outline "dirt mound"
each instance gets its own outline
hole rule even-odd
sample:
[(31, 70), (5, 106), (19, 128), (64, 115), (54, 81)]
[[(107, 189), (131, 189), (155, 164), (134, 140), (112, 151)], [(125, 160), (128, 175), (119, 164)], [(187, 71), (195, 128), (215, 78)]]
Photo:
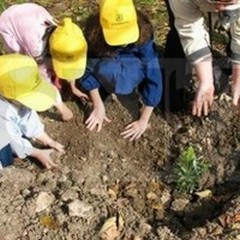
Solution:
[[(239, 200), (238, 194), (239, 176), (238, 164), (239, 152), (239, 131), (238, 116), (232, 113), (230, 103), (224, 100), (218, 100), (215, 105), (215, 109), (206, 119), (198, 119), (186, 114), (164, 116), (158, 108), (153, 115), (150, 128), (139, 141), (129, 142), (120, 137), (120, 133), (124, 127), (131, 119), (130, 114), (116, 100), (109, 103), (107, 107), (108, 116), (112, 119), (111, 123), (106, 124), (100, 133), (90, 132), (84, 127), (85, 112), (77, 102), (71, 101), (66, 102), (75, 113), (74, 119), (68, 122), (63, 122), (52, 119), (58, 114), (51, 111), (41, 117), (51, 135), (66, 146), (67, 154), (56, 160), (59, 164), (60, 168), (52, 171), (44, 170), (30, 161), (23, 162), (0, 173), (1, 202), (0, 235), (3, 240), (24, 239), (99, 239), (99, 235), (102, 225), (111, 217), (122, 218), (124, 222), (123, 227), (117, 232), (120, 239), (224, 239), (230, 236), (237, 236), (239, 216), (238, 206)], [(196, 195), (184, 195), (177, 193), (173, 169), (180, 152), (190, 143), (195, 146), (198, 154), (209, 160), (211, 167), (208, 174), (200, 184), (198, 191), (209, 189), (211, 193), (210, 197), (200, 197)]]

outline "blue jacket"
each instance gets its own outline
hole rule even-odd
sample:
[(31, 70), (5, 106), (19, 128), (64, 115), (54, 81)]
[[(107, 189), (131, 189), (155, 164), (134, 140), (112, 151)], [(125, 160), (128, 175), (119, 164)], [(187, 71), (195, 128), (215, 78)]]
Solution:
[(87, 69), (83, 77), (76, 81), (76, 86), (85, 91), (89, 91), (98, 88), (103, 87), (109, 92), (122, 95), (126, 95), (132, 93), (139, 85), (139, 90), (142, 95), (143, 101), (145, 105), (155, 107), (160, 102), (162, 94), (162, 76), (157, 53), (155, 47), (153, 40), (151, 40), (140, 46), (130, 45), (126, 47), (121, 47), (116, 50), (116, 56), (112, 58), (110, 57), (106, 57), (95, 59), (88, 59)]

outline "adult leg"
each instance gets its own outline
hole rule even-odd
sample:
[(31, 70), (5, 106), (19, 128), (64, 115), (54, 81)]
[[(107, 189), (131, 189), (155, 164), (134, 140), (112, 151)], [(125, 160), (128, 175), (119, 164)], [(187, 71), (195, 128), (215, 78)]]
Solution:
[(225, 48), (226, 56), (220, 55), (222, 56), (216, 56), (214, 57), (213, 68), (214, 81), (215, 93), (217, 95), (219, 95), (225, 92), (228, 92), (229, 88), (229, 82), (230, 76), (232, 73), (231, 53), (230, 45), (231, 39), (231, 35), (229, 31), (228, 33), (229, 39), (227, 44)]
[(165, 0), (169, 17), (169, 25), (170, 29), (167, 35), (166, 42), (163, 64), (164, 69), (163, 70), (164, 81), (163, 82), (163, 100), (164, 108), (166, 112), (174, 112), (179, 111), (184, 109), (184, 88), (186, 83), (187, 75), (186, 68), (187, 64), (187, 60), (184, 53), (180, 40), (179, 36), (176, 29), (174, 25), (174, 16), (170, 8), (168, 0)]
[[(216, 16), (215, 13), (208, 13), (208, 22), (209, 26), (210, 42), (213, 55), (213, 71), (214, 81), (215, 95), (218, 95), (228, 91), (229, 89), (229, 78), (232, 72), (231, 61), (230, 57), (231, 55), (231, 51), (230, 47), (231, 37), (230, 31), (225, 29), (222, 25), (225, 21), (227, 23), (231, 18), (230, 14), (229, 16), (227, 11), (224, 12), (222, 12)], [(226, 56), (225, 56), (221, 53), (215, 49), (213, 47), (213, 33), (216, 29), (227, 32), (229, 40), (228, 41), (225, 48)]]

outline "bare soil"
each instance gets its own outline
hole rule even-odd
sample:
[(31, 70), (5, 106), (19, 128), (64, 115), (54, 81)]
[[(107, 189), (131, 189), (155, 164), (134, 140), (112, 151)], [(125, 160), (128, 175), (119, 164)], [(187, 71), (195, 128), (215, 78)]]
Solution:
[[(66, 104), (74, 111), (74, 118), (68, 122), (63, 122), (58, 119), (58, 113), (53, 109), (40, 115), (46, 127), (46, 131), (54, 138), (66, 146), (66, 154), (55, 159), (60, 168), (50, 171), (43, 169), (32, 160), (16, 162), (14, 166), (0, 171), (0, 240), (50, 240), (61, 239), (92, 240), (96, 239), (147, 240), (171, 240), (184, 239), (188, 240), (209, 239), (215, 240), (219, 239), (240, 239), (240, 193), (239, 189), (240, 175), (239, 167), (240, 135), (239, 115), (232, 107), (230, 97), (225, 94), (215, 100), (214, 107), (208, 117), (196, 118), (190, 115), (190, 110), (176, 114), (163, 114), (160, 107), (156, 108), (151, 120), (151, 125), (140, 140), (132, 142), (124, 140), (120, 135), (127, 123), (131, 122), (131, 114), (114, 98), (106, 103), (107, 114), (112, 123), (106, 123), (100, 133), (90, 132), (85, 128), (84, 123), (90, 109), (74, 97), (65, 94)], [(200, 196), (196, 194), (184, 195), (177, 192), (174, 171), (179, 155), (189, 144), (194, 146), (197, 154), (207, 160), (211, 166), (209, 172), (205, 174), (196, 192), (210, 190), (212, 194), (205, 196)], [(72, 5), (57, 3), (53, 5), (49, 3), (45, 5), (54, 13), (66, 11)], [(116, 230), (109, 233), (101, 234), (101, 229), (104, 223), (111, 217), (115, 217), (116, 221), (110, 226)], [(94, 8), (95, 4), (80, 1), (82, 5), (81, 12), (86, 11), (85, 6)], [(145, 10), (154, 12), (160, 10), (153, 5), (151, 9), (147, 6)], [(121, 227), (121, 218), (124, 223)]]

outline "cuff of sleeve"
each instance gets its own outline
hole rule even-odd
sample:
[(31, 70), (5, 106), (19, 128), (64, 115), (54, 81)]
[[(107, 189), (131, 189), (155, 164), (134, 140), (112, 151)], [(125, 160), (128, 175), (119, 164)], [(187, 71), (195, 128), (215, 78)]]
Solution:
[(78, 81), (76, 83), (77, 88), (79, 88), (79, 89), (84, 91), (84, 92), (93, 90), (94, 89), (99, 88), (100, 86), (99, 82), (91, 75), (88, 75), (85, 79), (81, 79)]
[(33, 151), (33, 147), (31, 143), (28, 140), (24, 139), (24, 143), (20, 144), (21, 143), (12, 143), (10, 144), (12, 149), (13, 153), (18, 156), (18, 157), (23, 159), (30, 155), (31, 155), (32, 151)]
[(154, 99), (150, 101), (146, 99), (143, 98), (142, 100), (144, 104), (144, 105), (152, 107), (156, 107), (160, 102), (160, 98)]
[(238, 53), (232, 53), (231, 55), (231, 59), (233, 63), (235, 63), (240, 64), (240, 54)]
[(209, 48), (205, 47), (207, 48), (203, 48), (187, 56), (187, 59), (193, 64), (200, 62), (207, 58), (209, 58), (212, 54)]

